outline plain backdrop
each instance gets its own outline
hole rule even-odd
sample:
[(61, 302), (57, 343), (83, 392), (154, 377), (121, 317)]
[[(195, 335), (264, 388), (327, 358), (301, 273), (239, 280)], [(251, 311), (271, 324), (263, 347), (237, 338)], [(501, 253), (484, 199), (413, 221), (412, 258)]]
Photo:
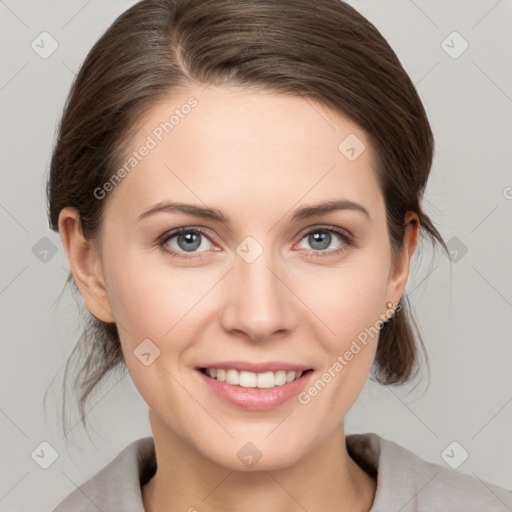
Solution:
[[(404, 446), (430, 462), (457, 465), (457, 471), (476, 475), (483, 480), (512, 490), (512, 236), (512, 70), (510, 64), (512, 33), (512, 2), (508, 0), (414, 0), (361, 0), (349, 2), (374, 23), (392, 46), (417, 88), (427, 111), (436, 139), (435, 159), (424, 205), (450, 247), (452, 263), (441, 251), (433, 254), (426, 243), (421, 258), (415, 258), (407, 290), (427, 346), (431, 370), (429, 386), (426, 373), (416, 386), (386, 388), (369, 381), (346, 419), (346, 432), (374, 432)], [(128, 377), (121, 373), (105, 382), (90, 401), (87, 418), (92, 427), (89, 438), (76, 417), (67, 441), (59, 424), (63, 366), (78, 337), (81, 322), (70, 292), (64, 292), (59, 300), (69, 268), (60, 240), (48, 227), (44, 186), (56, 129), (72, 79), (91, 46), (115, 18), (135, 2), (124, 0), (82, 0), (54, 1), (4, 0), (0, 1), (2, 58), (0, 83), (2, 180), (0, 202), (2, 238), (0, 289), (2, 345), (0, 427), (1, 450), (0, 511), (24, 512), (49, 510), (109, 462), (132, 440), (151, 435), (146, 406)], [(42, 400), (49, 391), (45, 409)], [(45, 452), (46, 461), (36, 455)]]

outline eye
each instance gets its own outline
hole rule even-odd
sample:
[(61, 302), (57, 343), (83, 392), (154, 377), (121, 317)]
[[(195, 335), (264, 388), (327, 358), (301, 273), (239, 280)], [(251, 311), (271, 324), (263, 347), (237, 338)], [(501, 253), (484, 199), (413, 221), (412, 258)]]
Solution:
[[(162, 248), (173, 257), (185, 259), (193, 259), (201, 256), (201, 253), (211, 250), (215, 247), (213, 243), (203, 229), (195, 227), (181, 227), (163, 234), (158, 243)], [(296, 245), (300, 248), (305, 248), (301, 245), (304, 240), (312, 247), (310, 257), (325, 257), (337, 255), (345, 251), (349, 246), (354, 245), (352, 237), (343, 230), (332, 227), (321, 226), (310, 230), (302, 235), (301, 241)], [(327, 250), (333, 243), (338, 247)]]
[[(304, 240), (313, 248), (312, 256), (317, 257), (332, 256), (344, 252), (348, 246), (353, 245), (352, 239), (347, 233), (340, 229), (332, 227), (326, 227), (322, 226), (309, 231), (304, 234), (298, 246), (302, 248), (301, 244)], [(335, 247), (330, 250), (326, 250), (334, 243)]]
[(187, 227), (176, 229), (170, 232), (165, 233), (159, 241), (159, 245), (166, 251), (179, 258), (188, 259), (196, 257), (192, 253), (199, 252), (203, 252), (209, 250), (213, 245), (211, 241), (203, 230), (199, 228), (194, 228)]

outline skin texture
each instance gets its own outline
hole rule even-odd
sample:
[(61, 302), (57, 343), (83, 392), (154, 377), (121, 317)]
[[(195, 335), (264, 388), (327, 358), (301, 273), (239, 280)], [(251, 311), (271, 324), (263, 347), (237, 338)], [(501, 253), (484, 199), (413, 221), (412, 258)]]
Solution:
[[(402, 253), (393, 261), (387, 232), (384, 200), (377, 181), (371, 147), (363, 131), (341, 115), (309, 99), (225, 86), (189, 89), (157, 105), (143, 119), (131, 147), (136, 151), (169, 115), (192, 96), (199, 102), (106, 197), (103, 231), (97, 241), (83, 239), (74, 208), (65, 208), (58, 217), (61, 236), (76, 283), (90, 312), (101, 321), (117, 322), (127, 366), (134, 384), (149, 407), (149, 416), (155, 444), (158, 468), (155, 476), (142, 488), (146, 511), (204, 510), (369, 511), (377, 483), (347, 455), (343, 421), (367, 379), (376, 349), (375, 337), (306, 405), (294, 398), (268, 411), (244, 411), (220, 400), (208, 390), (194, 366), (226, 360), (281, 361), (306, 365), (314, 370), (310, 383), (314, 383), (350, 346), (359, 333), (390, 312), (387, 303), (397, 304), (404, 292), (418, 234), (418, 218), (410, 212), (405, 216), (406, 234)], [(231, 226), (175, 212), (161, 212), (137, 222), (137, 217), (161, 201), (174, 201), (215, 208), (231, 219)], [(175, 236), (166, 246), (194, 259), (175, 258), (156, 241), (163, 233), (179, 227), (204, 228), (206, 236), (194, 253), (186, 252)], [(337, 211), (291, 222), (294, 209), (323, 201), (348, 199), (365, 207), (370, 217), (354, 210)], [(327, 249), (319, 249), (311, 235), (328, 227), (339, 228), (353, 234), (354, 244), (346, 244), (334, 232)], [(250, 264), (235, 251), (248, 235), (256, 239), (264, 252)], [(355, 134), (367, 148), (352, 162), (337, 147), (350, 134)], [(144, 339), (151, 339), (161, 354), (147, 367), (133, 353)], [(255, 466), (245, 468), (236, 454), (249, 441), (263, 454)]]

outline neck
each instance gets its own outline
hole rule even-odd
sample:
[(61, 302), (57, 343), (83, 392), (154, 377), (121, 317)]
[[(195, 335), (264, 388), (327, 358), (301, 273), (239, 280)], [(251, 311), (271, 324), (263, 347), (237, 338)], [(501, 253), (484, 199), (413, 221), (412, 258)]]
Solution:
[(174, 435), (157, 418), (151, 417), (151, 421), (157, 461), (157, 472), (141, 489), (145, 512), (175, 512), (179, 511), (224, 512), (243, 510), (247, 512), (266, 510), (270, 512), (336, 511), (369, 512), (376, 490), (376, 482), (351, 459), (346, 450), (343, 426), (312, 451), (292, 465), (284, 468), (268, 471), (233, 471), (225, 468), (205, 457), (186, 441)]

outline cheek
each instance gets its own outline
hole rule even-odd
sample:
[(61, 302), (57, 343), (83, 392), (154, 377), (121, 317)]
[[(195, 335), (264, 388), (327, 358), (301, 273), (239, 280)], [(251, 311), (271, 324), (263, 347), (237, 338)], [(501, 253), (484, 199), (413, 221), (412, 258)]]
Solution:
[[(191, 334), (197, 327), (198, 317), (204, 316), (203, 309), (207, 301), (203, 300), (219, 278), (216, 272), (209, 270), (171, 267), (163, 257), (145, 254), (138, 249), (118, 251), (111, 247), (107, 287), (109, 291), (109, 298), (119, 330), (123, 350), (128, 366), (139, 368), (139, 363), (133, 356), (133, 352), (146, 339), (151, 340), (161, 351), (158, 363), (167, 366), (176, 366), (180, 358), (190, 345)], [(123, 254), (122, 265), (115, 265), (121, 253)]]
[[(389, 268), (380, 256), (362, 260), (356, 265), (348, 266), (324, 282), (324, 289), (329, 291), (322, 296), (317, 290), (311, 300), (317, 299), (316, 306), (320, 318), (334, 333), (321, 329), (325, 334), (319, 338), (325, 355), (317, 378), (300, 398), (302, 403), (313, 403), (319, 418), (330, 417), (329, 421), (334, 424), (338, 418), (345, 416), (361, 391), (371, 369), (378, 343), (382, 314), (385, 310), (386, 288)], [(319, 399), (314, 398), (321, 395)]]
[(177, 320), (176, 316), (181, 311), (180, 302), (180, 294), (175, 292), (179, 284), (168, 274), (164, 273), (151, 264), (152, 257), (141, 258), (141, 254), (134, 249), (111, 246), (105, 250), (110, 257), (106, 265), (106, 284), (110, 303), (117, 323), (121, 326), (120, 333), (123, 341), (135, 345), (147, 338), (157, 340), (168, 330), (172, 327)]
[(351, 338), (357, 336), (362, 330), (373, 325), (379, 317), (385, 307), (385, 303), (387, 279), (387, 269), (383, 268), (379, 265), (366, 267), (362, 269), (355, 269), (345, 280), (346, 286), (344, 291), (340, 293), (338, 304), (340, 308), (341, 313), (338, 317), (337, 328), (348, 334)]
[(318, 268), (307, 273), (300, 271), (302, 278), (298, 275), (294, 277), (297, 288), (297, 293), (316, 315), (319, 321), (319, 332), (325, 333), (322, 337), (329, 346), (329, 352), (340, 350), (361, 332), (374, 325), (386, 309), (385, 305), (389, 271), (390, 259), (384, 250), (380, 249), (376, 248), (352, 253), (349, 259), (337, 268)]
[(127, 262), (122, 268), (111, 273), (109, 296), (116, 321), (121, 325), (135, 338), (156, 336), (163, 327), (158, 325), (157, 319), (163, 320), (159, 307), (164, 310), (165, 306), (158, 298), (158, 292), (154, 285), (155, 281), (154, 276), (151, 272), (132, 265)]
[[(184, 399), (180, 387), (173, 378), (180, 358), (187, 345), (187, 337), (181, 335), (182, 322), (186, 321), (186, 313), (191, 307), (188, 300), (180, 290), (183, 284), (179, 278), (179, 272), (171, 273), (148, 263), (151, 258), (123, 251), (123, 265), (113, 265), (118, 255), (113, 250), (110, 254), (108, 287), (111, 304), (118, 327), (124, 359), (134, 385), (148, 405), (156, 410), (177, 404)], [(164, 343), (167, 334), (167, 338), (172, 337), (172, 343)], [(144, 359), (145, 353), (149, 353), (148, 359)], [(162, 389), (166, 390), (164, 395)]]
[(108, 278), (106, 283), (110, 302), (116, 321), (123, 325), (132, 335), (147, 337), (159, 337), (177, 321), (184, 307), (183, 302), (186, 298), (183, 294), (184, 284), (179, 272), (171, 272), (161, 264), (155, 264), (156, 259), (153, 252), (146, 254), (139, 249), (111, 244), (105, 251), (110, 256), (105, 266)]

